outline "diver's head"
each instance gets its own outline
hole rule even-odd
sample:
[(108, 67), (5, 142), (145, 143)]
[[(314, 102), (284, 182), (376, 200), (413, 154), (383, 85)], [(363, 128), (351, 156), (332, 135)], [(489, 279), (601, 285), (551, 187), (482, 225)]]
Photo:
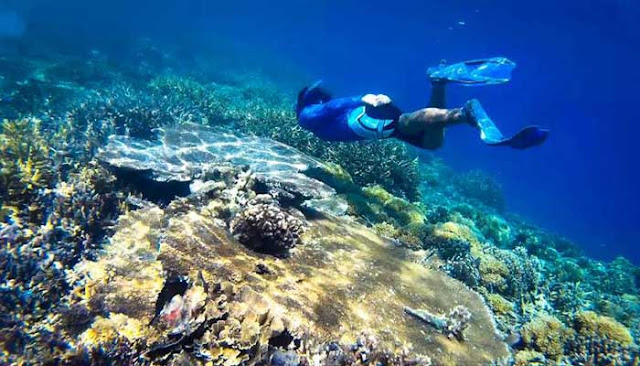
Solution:
[(310, 105), (324, 103), (332, 99), (332, 96), (324, 89), (320, 85), (323, 81), (317, 81), (317, 82), (308, 87), (306, 87), (299, 92), (298, 95), (296, 107), (296, 113), (299, 115), (304, 108)]

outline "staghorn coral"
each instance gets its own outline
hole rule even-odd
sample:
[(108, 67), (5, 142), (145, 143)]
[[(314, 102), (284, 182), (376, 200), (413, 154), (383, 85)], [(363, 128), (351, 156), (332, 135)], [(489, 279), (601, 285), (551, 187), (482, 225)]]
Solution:
[(5, 119), (0, 126), (0, 196), (3, 205), (9, 205), (20, 206), (28, 204), (35, 196), (38, 189), (48, 187), (54, 173), (52, 168), (51, 149), (46, 137), (41, 130), (41, 121), (37, 119), (24, 119), (11, 121)]
[(299, 243), (301, 235), (303, 231), (303, 222), (298, 218), (286, 212), (278, 205), (274, 202), (259, 203), (254, 200), (243, 210), (236, 215), (231, 223), (231, 231), (241, 243), (258, 252), (284, 256), (288, 255), (290, 249), (294, 247)]
[(629, 270), (635, 266), (627, 259), (622, 257), (618, 257), (608, 264), (606, 270), (606, 274), (600, 283), (603, 291), (611, 294), (620, 295), (625, 293), (630, 294), (637, 293), (638, 289), (633, 272)]
[(540, 364), (551, 364), (535, 356), (537, 352), (543, 353), (549, 361), (558, 363), (599, 365), (630, 365), (635, 364), (640, 360), (637, 349), (628, 329), (611, 318), (599, 315), (590, 311), (583, 311), (574, 315), (569, 328), (552, 315), (544, 314), (536, 317), (522, 327), (522, 338), (526, 348), (516, 354), (516, 360), (521, 360), (521, 365), (527, 359), (532, 357), (537, 358)]
[(500, 249), (493, 247), (484, 247), (482, 254), (477, 255), (480, 261), (480, 275), (487, 287), (493, 289), (507, 298), (519, 300), (532, 298), (535, 294), (539, 292), (543, 284), (541, 275), (542, 270), (540, 261), (535, 257), (529, 255), (524, 248), (517, 248), (512, 251)]
[(351, 143), (331, 143), (322, 141), (298, 126), (295, 115), (291, 107), (293, 103), (272, 85), (265, 86), (212, 84), (204, 85), (195, 80), (168, 74), (154, 79), (147, 86), (148, 92), (137, 93), (136, 89), (128, 87), (115, 88), (108, 99), (110, 104), (98, 101), (99, 108), (88, 108), (89, 111), (102, 109), (115, 120), (114, 125), (122, 131), (126, 128), (132, 136), (139, 136), (150, 129), (172, 123), (192, 122), (213, 125), (230, 125), (240, 131), (274, 139), (298, 149), (305, 153), (328, 162), (338, 164), (352, 176), (355, 183), (360, 185), (379, 184), (398, 196), (413, 200), (419, 199), (417, 160), (404, 144), (394, 141), (386, 141)]
[[(395, 143), (327, 144), (296, 126), (289, 99), (260, 75), (234, 80), (225, 69), (216, 70), (217, 78), (201, 70), (189, 70), (190, 76), (162, 72), (167, 66), (179, 71), (161, 48), (148, 47), (144, 54), (156, 60), (137, 59), (136, 69), (109, 66), (104, 55), (88, 60), (65, 60), (54, 55), (39, 61), (1, 57), (0, 114), (14, 119), (32, 113), (42, 120), (29, 125), (25, 136), (39, 134), (48, 164), (23, 164), (14, 170), (27, 178), (13, 193), (15, 204), (3, 199), (0, 229), (1, 307), (0, 364), (143, 364), (147, 363), (192, 364), (277, 363), (283, 353), (300, 364), (420, 364), (429, 359), (416, 356), (416, 348), (426, 350), (434, 364), (478, 364), (477, 359), (463, 358), (456, 346), (428, 327), (410, 326), (392, 316), (401, 308), (396, 298), (407, 297), (415, 308), (425, 308), (435, 314), (445, 314), (453, 305), (450, 278), (443, 279), (444, 285), (408, 274), (418, 270), (410, 263), (425, 252), (408, 254), (386, 242), (377, 254), (379, 239), (330, 219), (314, 224), (290, 259), (265, 258), (241, 247), (223, 229), (256, 193), (246, 189), (277, 194), (284, 203), (287, 189), (256, 188), (252, 178), (241, 179), (238, 172), (202, 172), (193, 196), (170, 203), (154, 223), (135, 225), (153, 218), (122, 219), (116, 230), (141, 240), (124, 252), (122, 235), (102, 248), (118, 213), (126, 210), (123, 193), (116, 193), (112, 178), (92, 164), (82, 169), (114, 131), (148, 138), (153, 128), (189, 121), (199, 124), (224, 125), (289, 142), (302, 150), (344, 166), (330, 166), (331, 179), (318, 178), (350, 198), (354, 215), (405, 246), (418, 249), (449, 221), (470, 231), (460, 247), (449, 246), (437, 256), (429, 249), (428, 268), (442, 270), (477, 290), (496, 314), (499, 329), (507, 333), (535, 320), (544, 309), (572, 328), (582, 310), (594, 310), (594, 317), (611, 316), (601, 328), (580, 327), (584, 334), (570, 338), (558, 362), (529, 347), (515, 355), (516, 364), (544, 364), (623, 365), (638, 363), (636, 345), (611, 342), (602, 335), (626, 338), (611, 317), (627, 327), (632, 337), (640, 335), (638, 296), (639, 270), (623, 258), (607, 264), (584, 257), (576, 244), (508, 215), (497, 215), (491, 201), (478, 204), (493, 194), (474, 183), (466, 190), (453, 182), (467, 179), (456, 175), (437, 158), (422, 158), (419, 180), (413, 174), (412, 152)], [(158, 290), (174, 268), (189, 276), (190, 289), (160, 309), (161, 318), (148, 328)], [(106, 339), (82, 346), (77, 341), (92, 327), (105, 330)], [(278, 324), (280, 305), (312, 330), (282, 320), (286, 332)], [(111, 266), (97, 266), (87, 273), (71, 268), (79, 259), (86, 270), (94, 257), (113, 262)], [(475, 324), (485, 324), (484, 311), (468, 328), (474, 346), (483, 349)], [(373, 187), (385, 200), (363, 194), (363, 183), (381, 185), (393, 198)], [(386, 275), (403, 281), (378, 292), (370, 283), (387, 280)], [(424, 207), (398, 199), (416, 200), (416, 181), (421, 184)], [(386, 254), (402, 261), (389, 276)], [(152, 205), (136, 197), (128, 200), (147, 213)], [(411, 222), (410, 215), (397, 215), (417, 209), (426, 222)], [(142, 323), (142, 334), (133, 331), (122, 318)], [(261, 295), (242, 295), (245, 284)], [(322, 264), (341, 275), (319, 273)], [(121, 326), (130, 337), (114, 335), (113, 330)], [(496, 249), (527, 248), (513, 251), (520, 259)], [(257, 309), (247, 312), (240, 303), (256, 304)], [(45, 179), (39, 176), (43, 168), (53, 173)], [(200, 330), (225, 332), (200, 336)], [(201, 281), (197, 270), (203, 266), (205, 281)], [(360, 332), (374, 322), (374, 332)], [(277, 291), (266, 282), (288, 295), (276, 298)], [(376, 299), (390, 299), (395, 308)], [(299, 205), (295, 198), (286, 204)], [(366, 320), (380, 316), (384, 321)], [(347, 333), (344, 337), (326, 335)]]

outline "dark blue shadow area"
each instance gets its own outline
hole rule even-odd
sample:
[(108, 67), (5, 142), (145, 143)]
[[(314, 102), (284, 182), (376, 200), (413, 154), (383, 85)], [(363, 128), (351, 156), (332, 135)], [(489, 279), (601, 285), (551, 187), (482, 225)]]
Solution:
[(320, 77), (338, 94), (374, 92), (389, 94), (405, 110), (425, 106), (429, 91), (425, 69), (443, 59), (452, 61), (491, 56), (507, 56), (518, 64), (510, 84), (483, 88), (450, 88), (450, 106), (460, 105), (469, 98), (478, 97), (504, 133), (513, 133), (525, 124), (538, 124), (552, 129), (550, 140), (539, 148), (522, 151), (486, 147), (468, 127), (452, 128), (447, 134), (446, 146), (438, 153), (457, 169), (481, 168), (497, 175), (505, 187), (510, 209), (583, 245), (588, 253), (607, 259), (622, 254), (640, 264), (640, 255), (635, 246), (640, 243), (640, 179), (638, 157), (640, 126), (638, 115), (640, 32), (640, 5), (624, 0), (515, 2), (511, 1), (316, 1), (238, 1), (222, 3), (218, 1), (40, 1), (7, 2), (6, 8), (16, 9), (25, 19), (28, 38), (62, 50), (83, 52), (96, 47), (128, 58), (125, 45), (142, 36), (178, 43), (193, 48), (213, 48), (223, 44), (237, 50), (232, 56), (240, 62), (257, 65), (263, 62), (272, 74), (301, 84)]

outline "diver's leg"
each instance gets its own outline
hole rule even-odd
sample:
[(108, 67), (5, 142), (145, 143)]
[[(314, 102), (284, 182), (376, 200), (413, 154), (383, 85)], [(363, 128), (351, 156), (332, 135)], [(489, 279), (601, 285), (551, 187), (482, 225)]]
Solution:
[(442, 79), (431, 79), (431, 93), (430, 100), (428, 106), (432, 108), (439, 108), (443, 109), (446, 108), (446, 87), (447, 81)]
[(469, 117), (464, 108), (447, 109), (435, 108), (425, 108), (409, 113), (405, 113), (401, 115), (398, 121), (398, 126), (399, 132), (406, 134), (414, 134), (432, 127), (445, 127), (450, 125), (470, 122)]
[(463, 108), (450, 109), (426, 108), (410, 113), (402, 114), (398, 120), (397, 133), (396, 137), (415, 146), (426, 149), (436, 149), (442, 145), (444, 138), (444, 128), (452, 124), (469, 123), (469, 116)]

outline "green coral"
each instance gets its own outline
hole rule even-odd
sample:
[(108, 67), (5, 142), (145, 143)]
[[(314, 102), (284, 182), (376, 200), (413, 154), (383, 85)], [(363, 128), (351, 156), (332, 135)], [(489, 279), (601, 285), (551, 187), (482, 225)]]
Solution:
[(485, 297), (489, 305), (494, 312), (498, 315), (504, 315), (511, 314), (514, 310), (514, 304), (510, 302), (500, 295), (499, 294), (489, 293)]
[(533, 350), (529, 349), (525, 349), (520, 351), (516, 353), (514, 362), (514, 366), (542, 366), (546, 365), (546, 358), (543, 353)]
[[(378, 226), (377, 230), (384, 236), (397, 240), (410, 247), (418, 249), (422, 247), (429, 231), (423, 209), (420, 205), (414, 204), (395, 196), (380, 186), (375, 185), (347, 193), (345, 197), (350, 205), (349, 213), (354, 216), (359, 217), (374, 227)], [(382, 222), (385, 225), (377, 225)]]
[(479, 269), (483, 285), (492, 290), (503, 292), (507, 289), (508, 276), (510, 275), (509, 269), (505, 263), (499, 260), (495, 256), (489, 255), (485, 255), (480, 258), (480, 262)]
[(400, 226), (412, 224), (423, 224), (425, 221), (425, 217), (423, 212), (418, 207), (403, 199), (395, 196), (384, 189), (384, 187), (375, 185), (375, 186), (365, 187), (362, 191), (365, 197), (369, 198), (378, 205), (381, 205), (386, 213), (397, 221)]
[(497, 292), (509, 299), (522, 301), (531, 300), (537, 295), (542, 283), (542, 269), (539, 259), (529, 255), (524, 248), (517, 248), (513, 250), (508, 250), (500, 249), (490, 246), (485, 246), (481, 252), (475, 254), (480, 262), (480, 274), (484, 285), (493, 292)]

